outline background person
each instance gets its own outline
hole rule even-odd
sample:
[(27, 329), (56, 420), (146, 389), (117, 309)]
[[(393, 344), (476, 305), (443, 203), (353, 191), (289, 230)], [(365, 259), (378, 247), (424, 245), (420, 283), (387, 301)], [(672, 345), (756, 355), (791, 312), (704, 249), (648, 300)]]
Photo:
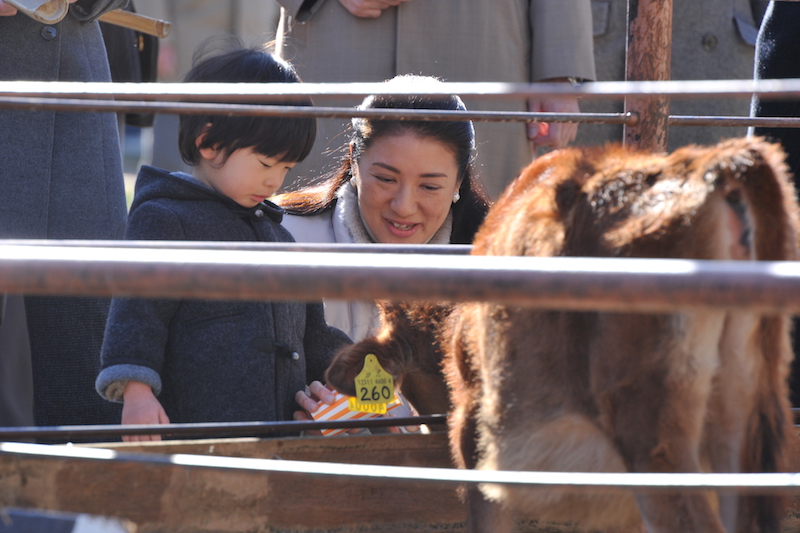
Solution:
[[(120, 239), (124, 234), (125, 200), (116, 117), (114, 113), (77, 113), (41, 111), (0, 110), (0, 182), (4, 190), (0, 198), (0, 237), (31, 239)], [(99, 368), (99, 356), (109, 299), (8, 295), (5, 319), (0, 327), (0, 359), (4, 362), (15, 361), (14, 393), (3, 392), (28, 406), (32, 395), (33, 417), (17, 418), (10, 423), (35, 424), (39, 426), (113, 423), (119, 420), (119, 407), (102, 401), (93, 390), (93, 382)], [(97, 16), (125, 5), (128, 0), (71, 0), (68, 15), (55, 25), (37, 22), (0, 0), (0, 80), (107, 82), (112, 80)], [(2, 367), (3, 383), (11, 376)]]
[[(763, 2), (755, 0), (673, 0), (672, 41), (670, 78), (676, 80), (749, 79), (752, 75), (754, 48)], [(623, 81), (625, 76), (628, 0), (592, 0), (594, 54), (598, 81)], [(670, 102), (670, 114), (701, 116), (747, 116), (750, 102), (743, 98), (702, 98), (673, 98)], [(671, 126), (669, 130), (668, 151), (692, 143), (710, 145), (726, 138), (744, 136), (746, 127), (718, 126)], [(586, 124), (581, 127), (575, 141), (575, 145), (601, 145), (609, 141), (622, 142), (622, 125), (606, 124)], [(611, 100), (583, 99), (580, 104), (583, 112), (623, 112), (623, 101)]]
[[(277, 0), (282, 7), (275, 51), (285, 59), (292, 62), (304, 82), (379, 82), (401, 74), (431, 75), (448, 82), (522, 82), (595, 78), (592, 48), (592, 18), (589, 0)], [(563, 147), (575, 137), (577, 124), (532, 125), (530, 129), (523, 123), (481, 123), (476, 125), (478, 143), (476, 167), (483, 179), (490, 197), (495, 198), (531, 159), (530, 135), (535, 146)], [(339, 120), (320, 120), (320, 132), (310, 158), (296, 169), (293, 175), (318, 177), (335, 167), (337, 159), (333, 152), (341, 143), (339, 137), (346, 123)], [(540, 99), (491, 101), (465, 98), (468, 108), (475, 110), (540, 111), (578, 112), (577, 100), (572, 99), (544, 98)], [(354, 106), (357, 99), (343, 99), (335, 102), (325, 99), (320, 105)]]
[[(755, 79), (769, 79), (800, 78), (800, 33), (800, 2), (770, 2), (760, 29), (756, 50)], [(800, 134), (800, 128), (775, 128), (760, 127), (751, 129), (750, 134), (763, 136), (782, 145), (787, 154), (787, 163), (794, 178), (795, 187), (800, 190)], [(752, 101), (751, 115), (755, 117), (800, 117), (800, 94), (788, 99), (762, 99), (756, 96)], [(792, 406), (800, 406), (800, 330), (800, 318), (794, 317), (794, 327), (793, 350), (795, 355), (789, 380)]]

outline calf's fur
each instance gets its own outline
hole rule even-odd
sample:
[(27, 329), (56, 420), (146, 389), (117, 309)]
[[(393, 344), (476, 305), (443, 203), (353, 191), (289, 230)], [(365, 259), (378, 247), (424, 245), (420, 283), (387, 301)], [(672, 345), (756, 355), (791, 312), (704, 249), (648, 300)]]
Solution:
[(449, 396), (442, 369), (443, 352), (442, 347), (446, 342), (442, 337), (443, 327), (452, 311), (452, 306), (417, 302), (399, 303), (382, 301), (378, 303), (382, 327), (378, 334), (341, 349), (327, 370), (326, 381), (342, 393), (355, 396), (355, 378), (362, 369), (366, 354), (374, 354), (383, 368), (392, 375), (403, 394), (419, 414), (441, 414), (450, 411)]
[[(786, 379), (792, 355), (788, 317), (737, 310), (686, 310), (669, 314), (571, 312), (517, 308), (486, 302), (448, 306), (384, 304), (382, 332), (346, 350), (354, 357), (337, 359), (327, 376), (344, 375), (338, 366), (360, 366), (365, 353), (376, 353), (386, 369), (403, 379), (403, 372), (425, 368), (438, 380), (439, 368), (430, 361), (442, 356), (453, 407), (449, 421), (452, 452), (458, 467), (506, 470), (604, 472), (786, 472), (795, 446)], [(690, 146), (668, 155), (643, 153), (617, 146), (556, 151), (533, 162), (494, 205), (476, 238), (473, 255), (636, 257), (732, 260), (795, 260), (797, 253), (798, 208), (780, 148), (756, 138), (730, 140), (713, 147)], [(589, 530), (671, 532), (729, 532), (778, 531), (782, 510), (780, 497), (705, 493), (581, 493), (490, 485), (467, 490), (469, 531), (509, 531), (515, 517), (574, 522)], [(425, 401), (423, 389), (415, 394), (412, 403)], [(426, 323), (426, 311), (440, 324)]]

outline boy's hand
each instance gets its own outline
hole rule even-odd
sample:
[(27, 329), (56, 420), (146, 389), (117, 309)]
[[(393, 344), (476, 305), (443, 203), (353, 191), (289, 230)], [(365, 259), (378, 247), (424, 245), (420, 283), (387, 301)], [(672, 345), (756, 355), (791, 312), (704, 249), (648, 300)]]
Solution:
[[(130, 381), (126, 386), (123, 393), (122, 425), (132, 424), (166, 424), (170, 422), (168, 416), (148, 385), (135, 381)], [(149, 441), (161, 441), (161, 435), (129, 435), (122, 438), (126, 442)]]

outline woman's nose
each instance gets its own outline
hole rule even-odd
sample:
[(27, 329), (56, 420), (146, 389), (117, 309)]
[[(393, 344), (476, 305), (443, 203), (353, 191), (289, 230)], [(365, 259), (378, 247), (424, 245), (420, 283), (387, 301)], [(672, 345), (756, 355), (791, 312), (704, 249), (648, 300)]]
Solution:
[(400, 216), (404, 217), (409, 216), (415, 213), (417, 206), (416, 198), (414, 192), (411, 188), (401, 187), (394, 196), (391, 203), (392, 209)]

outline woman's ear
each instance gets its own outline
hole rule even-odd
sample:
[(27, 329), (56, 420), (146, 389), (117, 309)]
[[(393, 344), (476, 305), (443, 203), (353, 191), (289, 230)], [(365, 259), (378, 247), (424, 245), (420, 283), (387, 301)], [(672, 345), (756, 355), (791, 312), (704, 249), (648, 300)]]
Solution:
[(204, 127), (200, 134), (197, 137), (195, 141), (196, 146), (198, 149), (200, 154), (203, 159), (210, 160), (208, 161), (215, 159), (218, 154), (218, 149), (214, 147), (209, 147), (201, 148), (201, 146), (205, 140), (212, 123), (208, 122)]

